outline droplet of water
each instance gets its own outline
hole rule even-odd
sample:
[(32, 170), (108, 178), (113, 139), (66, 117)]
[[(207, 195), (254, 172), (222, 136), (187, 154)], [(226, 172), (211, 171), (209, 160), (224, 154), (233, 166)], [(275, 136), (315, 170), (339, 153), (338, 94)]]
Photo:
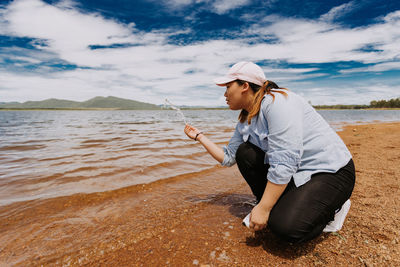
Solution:
[(177, 107), (173, 104), (167, 99), (165, 99), (165, 103), (173, 109), (177, 111), (178, 115), (179, 114), (183, 120), (186, 125), (187, 123), (187, 121), (183, 113), (180, 109), (180, 108)]

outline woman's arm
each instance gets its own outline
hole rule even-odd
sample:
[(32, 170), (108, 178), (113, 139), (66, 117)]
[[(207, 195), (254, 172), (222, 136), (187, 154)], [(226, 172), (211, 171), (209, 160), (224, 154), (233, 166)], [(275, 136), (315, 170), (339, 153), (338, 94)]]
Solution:
[(214, 159), (215, 159), (219, 162), (222, 163), (224, 159), (224, 153), (223, 149), (210, 140), (202, 133), (197, 129), (196, 128), (189, 125), (186, 125), (184, 131), (188, 137), (192, 139), (200, 142)]
[(263, 229), (267, 223), (269, 218), (269, 214), (273, 207), (280, 197), (286, 188), (287, 184), (276, 184), (268, 181), (264, 192), (262, 198), (258, 204), (254, 207), (251, 213), (249, 227), (257, 231)]

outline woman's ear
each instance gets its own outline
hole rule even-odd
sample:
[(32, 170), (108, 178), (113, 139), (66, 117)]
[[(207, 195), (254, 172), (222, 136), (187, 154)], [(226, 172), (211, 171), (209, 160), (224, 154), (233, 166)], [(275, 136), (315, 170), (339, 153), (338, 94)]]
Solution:
[(251, 89), (249, 83), (248, 82), (244, 82), (242, 86), (244, 87), (241, 89), (241, 93), (243, 94), (247, 92)]

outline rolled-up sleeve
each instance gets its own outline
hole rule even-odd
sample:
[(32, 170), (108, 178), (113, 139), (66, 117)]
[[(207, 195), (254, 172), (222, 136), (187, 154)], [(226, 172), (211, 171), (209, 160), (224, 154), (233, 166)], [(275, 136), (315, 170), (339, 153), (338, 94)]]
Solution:
[(235, 129), (234, 133), (228, 144), (228, 145), (223, 147), (224, 154), (224, 158), (222, 163), (220, 164), (223, 166), (229, 166), (227, 167), (234, 165), (236, 162), (236, 152), (240, 144), (243, 143), (243, 138), (241, 134), (238, 129), (239, 125), (240, 124), (238, 124)]
[(269, 132), (267, 137), (268, 139), (268, 147), (267, 156), (270, 167), (268, 171), (267, 179), (272, 182), (278, 184), (288, 184), (291, 178), (298, 170), (303, 152), (303, 108), (296, 99), (291, 99), (292, 95), (286, 98), (278, 93), (275, 93), (275, 100), (262, 110), (268, 123)]

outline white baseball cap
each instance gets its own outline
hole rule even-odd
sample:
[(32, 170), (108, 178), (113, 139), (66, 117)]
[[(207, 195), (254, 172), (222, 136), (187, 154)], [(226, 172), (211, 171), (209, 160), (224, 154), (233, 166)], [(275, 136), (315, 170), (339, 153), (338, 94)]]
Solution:
[(214, 82), (219, 86), (224, 86), (228, 83), (237, 80), (241, 80), (253, 83), (257, 85), (262, 86), (266, 80), (263, 70), (257, 65), (251, 62), (242, 61), (237, 63), (231, 67), (226, 75), (218, 78), (214, 79)]

